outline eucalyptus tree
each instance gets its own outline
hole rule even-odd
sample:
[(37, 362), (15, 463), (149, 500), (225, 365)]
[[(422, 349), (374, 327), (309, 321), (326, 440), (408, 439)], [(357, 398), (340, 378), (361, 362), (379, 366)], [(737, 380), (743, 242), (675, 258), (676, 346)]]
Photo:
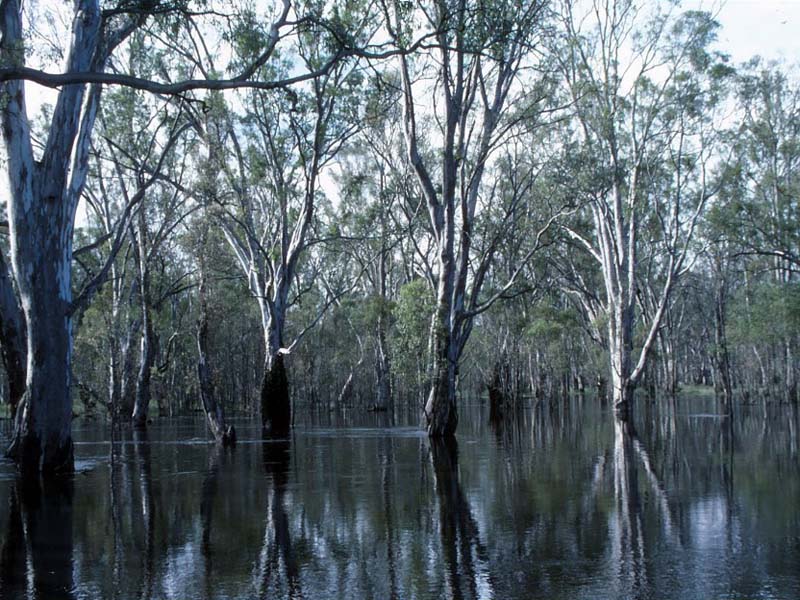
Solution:
[[(7, 197), (12, 268), (20, 305), (24, 318), (27, 344), (26, 387), (17, 415), (14, 437), (10, 452), (24, 471), (56, 471), (72, 468), (70, 365), (72, 341), (72, 315), (75, 309), (71, 293), (72, 234), (76, 210), (87, 172), (88, 145), (100, 98), (100, 86), (65, 85), (59, 93), (41, 155), (34, 151), (27, 115), (24, 83), (18, 79), (3, 82), (0, 89), (3, 101), (2, 122), (2, 148), (4, 162), (4, 192)], [(111, 53), (138, 25), (139, 18), (124, 14), (104, 19), (97, 1), (79, 0), (74, 3), (74, 15), (66, 62), (66, 72), (102, 71)], [(14, 68), (24, 67), (26, 45), (23, 30), (22, 5), (15, 0), (4, 0), (0, 6), (0, 64)], [(0, 283), (10, 283), (9, 277)]]
[(402, 126), (396, 85), (384, 85), (382, 79), (387, 73), (371, 80), (358, 134), (337, 159), (336, 179), (340, 192), (339, 205), (331, 219), (331, 235), (341, 237), (348, 255), (361, 279), (364, 328), (369, 330), (374, 352), (374, 377), (377, 384), (372, 409), (387, 410), (392, 403), (392, 366), (390, 340), (393, 307), (401, 284), (409, 278), (403, 247), (421, 241), (421, 236), (413, 229), (416, 224), (409, 211), (416, 212), (410, 207), (414, 202), (408, 180), (410, 173), (407, 162), (402, 157)]
[[(297, 286), (298, 277), (316, 222), (317, 205), (321, 194), (321, 174), (356, 130), (356, 110), (361, 79), (351, 62), (341, 61), (323, 75), (289, 92), (252, 91), (242, 96), (243, 114), (237, 115), (224, 104), (211, 111), (204, 134), (208, 144), (218, 147), (213, 152), (227, 191), (215, 199), (218, 221), (261, 313), (265, 350), (265, 362), (261, 396), (262, 422), (265, 430), (284, 434), (291, 425), (289, 386), (284, 359), (295, 348), (300, 336), (293, 341), (285, 339), (288, 312), (304, 291)], [(324, 50), (318, 43), (319, 29), (312, 27), (297, 36), (297, 58), (311, 72), (325, 59)]]
[[(235, 10), (156, 3), (114, 3), (102, 9), (98, 0), (73, 0), (71, 29), (63, 44), (64, 72), (54, 73), (28, 65), (22, 4), (17, 0), (3, 0), (0, 4), (0, 94), (3, 103), (2, 122), (3, 183), (8, 203), (11, 262), (15, 290), (8, 290), (12, 278), (0, 276), (1, 298), (17, 297), (18, 303), (4, 303), (1, 333), (8, 333), (7, 325), (25, 323), (26, 357), (26, 390), (20, 403), (10, 453), (25, 472), (51, 472), (72, 469), (70, 366), (72, 347), (72, 316), (76, 308), (71, 293), (72, 236), (77, 207), (87, 174), (89, 145), (103, 85), (123, 85), (165, 95), (185, 94), (196, 89), (230, 89), (248, 86), (272, 90), (325, 74), (343, 57), (353, 53), (353, 49), (335, 27), (326, 37), (328, 54), (313, 71), (295, 72), (285, 78), (275, 77), (259, 80), (253, 76), (259, 68), (274, 59), (293, 26), (290, 1), (284, 0), (269, 19), (268, 33), (244, 64), (197, 78), (191, 66), (181, 72), (181, 79), (165, 82), (107, 69), (109, 58), (134, 30), (143, 26), (153, 14), (186, 22), (199, 34), (213, 25), (211, 19), (230, 24), (239, 22)], [(23, 79), (59, 89), (41, 153), (32, 144)], [(201, 41), (207, 50), (224, 53), (227, 35), (217, 35)], [(165, 46), (164, 51), (179, 61), (186, 57), (179, 48)], [(21, 336), (17, 335), (4, 343), (21, 347)]]
[[(386, 10), (385, 28), (395, 44), (403, 49), (418, 29), (427, 33), (433, 40), (413, 56), (401, 51), (398, 57), (404, 113), (403, 117), (407, 156), (426, 204), (435, 255), (433, 268), (436, 302), (430, 333), (430, 391), (423, 412), (424, 425), (431, 437), (452, 436), (457, 426), (456, 391), (459, 359), (471, 330), (473, 318), (488, 307), (513, 285), (514, 277), (488, 298), (480, 297), (483, 277), (492, 261), (493, 250), (476, 263), (472, 251), (475, 220), (480, 204), (492, 202), (492, 185), (484, 186), (484, 175), (491, 168), (494, 152), (515, 122), (510, 109), (517, 102), (536, 106), (536, 90), (531, 94), (535, 100), (523, 100), (520, 75), (532, 59), (532, 50), (544, 17), (545, 1), (476, 3), (431, 0), (415, 6), (399, 3)], [(421, 109), (423, 97), (434, 99), (429, 115)], [(425, 132), (425, 120), (432, 122), (431, 131)], [(533, 240), (531, 254), (540, 240)]]
[[(748, 289), (742, 289), (751, 297), (773, 298), (771, 312), (784, 315), (782, 323), (788, 327), (776, 328), (766, 336), (755, 332), (753, 348), (758, 363), (763, 365), (766, 356), (775, 354), (786, 396), (796, 401), (798, 384), (797, 331), (791, 326), (797, 276), (800, 265), (800, 233), (797, 195), (800, 184), (797, 174), (800, 161), (800, 89), (791, 70), (754, 60), (743, 66), (737, 77), (737, 122), (730, 132), (733, 157), (726, 169), (725, 196), (715, 212), (716, 252), (725, 262), (744, 261), (745, 268), (753, 273), (761, 272), (769, 276), (751, 276), (748, 281)], [(773, 347), (759, 352), (757, 346), (770, 339)], [(746, 321), (753, 318), (745, 311), (742, 315)]]
[[(691, 242), (706, 203), (714, 191), (709, 172), (715, 138), (713, 111), (720, 101), (729, 70), (709, 48), (718, 26), (707, 13), (689, 12), (678, 16), (674, 5), (641, 5), (629, 0), (606, 0), (588, 5), (565, 2), (560, 6), (561, 22), (557, 45), (553, 48), (575, 116), (567, 132), (565, 151), (576, 170), (571, 182), (578, 203), (586, 206), (575, 223), (565, 225), (565, 231), (595, 260), (601, 271), (603, 286), (596, 312), (605, 322), (614, 409), (621, 419), (629, 418), (633, 391), (643, 376), (650, 352), (661, 328), (676, 282), (692, 264)], [(661, 282), (638, 355), (634, 356), (634, 337), (642, 246), (648, 237), (651, 249), (659, 248), (652, 275)]]
[[(91, 218), (99, 224), (102, 239), (112, 240), (110, 256), (103, 268), (111, 280), (109, 327), (109, 404), (113, 414), (133, 420), (136, 426), (145, 424), (150, 396), (150, 380), (158, 349), (158, 335), (154, 325), (154, 312), (171, 296), (182, 291), (185, 277), (179, 273), (175, 282), (166, 282), (165, 264), (177, 265), (176, 261), (163, 261), (164, 250), (176, 228), (194, 208), (187, 195), (180, 192), (181, 181), (186, 178), (187, 157), (191, 155), (191, 141), (185, 134), (190, 127), (179, 102), (175, 106), (170, 99), (162, 101), (129, 88), (123, 88), (109, 93), (114, 107), (102, 106), (99, 126), (92, 146), (95, 166), (84, 192)], [(129, 66), (135, 73), (134, 63), (141, 68), (143, 60), (142, 36), (137, 33), (127, 53)], [(136, 331), (140, 332), (140, 358), (136, 384), (132, 385), (132, 340)], [(157, 263), (162, 273), (156, 285), (152, 281)], [(114, 259), (122, 244), (127, 248), (121, 261)], [(87, 288), (78, 297), (86, 297), (97, 290)], [(96, 275), (90, 285), (98, 286), (102, 283)], [(131, 310), (134, 299), (138, 301), (136, 310)], [(123, 303), (129, 304), (125, 316)]]
[(766, 65), (755, 59), (742, 67), (737, 76), (737, 124), (731, 132), (735, 147), (734, 160), (730, 167), (731, 185), (738, 184), (738, 190), (732, 190), (730, 202), (720, 214), (720, 224), (725, 226), (745, 254), (770, 258), (776, 282), (788, 282), (800, 267), (800, 229), (797, 225), (799, 214), (795, 200), (798, 188), (797, 168), (800, 161), (800, 87), (793, 79), (796, 74), (777, 65)]

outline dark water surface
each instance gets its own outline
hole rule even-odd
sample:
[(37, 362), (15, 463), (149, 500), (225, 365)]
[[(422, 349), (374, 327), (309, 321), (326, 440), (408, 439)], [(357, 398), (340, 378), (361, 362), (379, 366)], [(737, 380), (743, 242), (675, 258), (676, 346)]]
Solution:
[(165, 599), (218, 598), (492, 598), (593, 599), (616, 598), (715, 599), (800, 598), (800, 470), (797, 411), (743, 413), (728, 421), (686, 405), (676, 414), (637, 414), (636, 432), (615, 425), (609, 414), (587, 409), (523, 411), (519, 427), (490, 428), (480, 406), (462, 411), (457, 445), (431, 444), (413, 425), (411, 416), (390, 428), (386, 414), (308, 418), (288, 440), (261, 442), (256, 422), (236, 421), (241, 443), (231, 453), (209, 444), (202, 419), (156, 421), (146, 434), (126, 433), (111, 446), (107, 425), (75, 422), (77, 475), (64, 483), (22, 486), (8, 461), (0, 463), (0, 598), (142, 598)]

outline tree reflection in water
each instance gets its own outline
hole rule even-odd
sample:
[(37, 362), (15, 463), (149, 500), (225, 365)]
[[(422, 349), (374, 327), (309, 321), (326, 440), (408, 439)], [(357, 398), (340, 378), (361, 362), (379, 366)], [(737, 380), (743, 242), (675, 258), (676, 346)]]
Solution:
[(430, 443), (430, 452), (434, 470), (436, 490), (439, 502), (440, 528), (447, 597), (457, 599), (494, 598), (492, 579), (489, 572), (487, 549), (480, 539), (478, 526), (473, 516), (472, 510), (460, 484), (458, 462), (458, 446), (456, 440), (452, 439), (432, 439)]
[(634, 446), (635, 433), (630, 423), (615, 420), (614, 471), (614, 489), (616, 504), (616, 517), (610, 525), (613, 533), (612, 546), (614, 556), (613, 561), (618, 568), (619, 596), (629, 598), (640, 598), (646, 588), (646, 573), (645, 544), (643, 538), (643, 531), (637, 467)]
[[(95, 442), (75, 446), (94, 467), (59, 485), (24, 490), (11, 470), (0, 471), (0, 600), (67, 598), (153, 599), (178, 598), (317, 598), (340, 597), (395, 599), (525, 598), (555, 600), (587, 600), (591, 598), (655, 598), (697, 600), (730, 596), (800, 598), (800, 580), (797, 574), (800, 491), (800, 464), (797, 459), (797, 412), (775, 411), (765, 423), (761, 408), (722, 419), (716, 414), (677, 415), (660, 407), (641, 412), (635, 428), (614, 422), (609, 413), (585, 414), (565, 405), (546, 405), (488, 429), (483, 421), (464, 419), (458, 445), (430, 441), (410, 428), (298, 428), (291, 440), (244, 439), (233, 454), (205, 442), (205, 421), (156, 424), (147, 435), (123, 431), (111, 449)], [(101, 441), (106, 432), (86, 427), (81, 433)]]
[(57, 600), (74, 598), (73, 563), (73, 482), (70, 477), (46, 480), (46, 482), (17, 480), (10, 495), (6, 537), (0, 556), (0, 597)]
[(208, 598), (212, 597), (214, 586), (213, 553), (211, 539), (214, 503), (218, 493), (219, 483), (219, 474), (221, 457), (225, 449), (218, 443), (213, 445), (209, 452), (207, 469), (201, 487), (201, 499), (200, 510), (202, 529), (201, 554), (204, 562), (205, 593)]
[(256, 587), (259, 598), (302, 598), (298, 564), (293, 552), (285, 496), (290, 468), (291, 440), (264, 438), (262, 446), (262, 459), (264, 470), (271, 485), (263, 542), (256, 566)]
[(142, 560), (142, 573), (139, 598), (151, 598), (153, 594), (155, 573), (155, 528), (156, 508), (157, 504), (154, 496), (152, 476), (151, 447), (148, 433), (146, 429), (133, 429), (133, 445), (135, 461), (135, 483), (133, 490), (137, 501), (130, 504), (130, 508), (133, 512), (131, 522), (139, 521), (139, 526), (134, 529), (141, 530), (141, 540), (140, 545)]

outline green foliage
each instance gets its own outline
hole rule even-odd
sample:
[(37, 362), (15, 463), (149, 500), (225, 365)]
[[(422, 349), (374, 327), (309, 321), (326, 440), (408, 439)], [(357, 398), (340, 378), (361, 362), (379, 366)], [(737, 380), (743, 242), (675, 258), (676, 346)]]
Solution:
[(731, 305), (731, 339), (734, 343), (749, 344), (780, 343), (787, 339), (800, 335), (800, 283), (781, 284), (766, 282), (755, 287), (748, 300), (743, 289)]
[(421, 279), (416, 279), (400, 288), (398, 299), (393, 311), (395, 326), (390, 341), (395, 368), (398, 375), (404, 378), (413, 379), (421, 365), (425, 360), (427, 351), (430, 326), (430, 316), (433, 312), (434, 304), (434, 298), (433, 293), (427, 283)]

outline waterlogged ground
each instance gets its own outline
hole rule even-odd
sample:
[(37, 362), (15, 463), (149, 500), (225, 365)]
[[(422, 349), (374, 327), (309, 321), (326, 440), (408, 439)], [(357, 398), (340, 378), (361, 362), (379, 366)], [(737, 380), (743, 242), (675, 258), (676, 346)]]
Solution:
[[(124, 434), (111, 446), (108, 427), (90, 422), (75, 422), (77, 474), (66, 483), (22, 486), (9, 463), (0, 463), (0, 598), (156, 598), (370, 598), (715, 599), (800, 598), (800, 461), (798, 455), (799, 415), (789, 410), (743, 412), (731, 420), (717, 418), (699, 405), (685, 404), (674, 414), (638, 414), (635, 431), (616, 427), (609, 415), (589, 407), (522, 412), (517, 427), (490, 428), (480, 406), (463, 409), (457, 445), (432, 445), (413, 425), (414, 418), (364, 414), (308, 417), (287, 440), (262, 442), (255, 422), (236, 421), (240, 442), (235, 451), (222, 451), (208, 443), (202, 419), (156, 421), (146, 434)], [(2, 424), (0, 437), (8, 437), (8, 423)]]

